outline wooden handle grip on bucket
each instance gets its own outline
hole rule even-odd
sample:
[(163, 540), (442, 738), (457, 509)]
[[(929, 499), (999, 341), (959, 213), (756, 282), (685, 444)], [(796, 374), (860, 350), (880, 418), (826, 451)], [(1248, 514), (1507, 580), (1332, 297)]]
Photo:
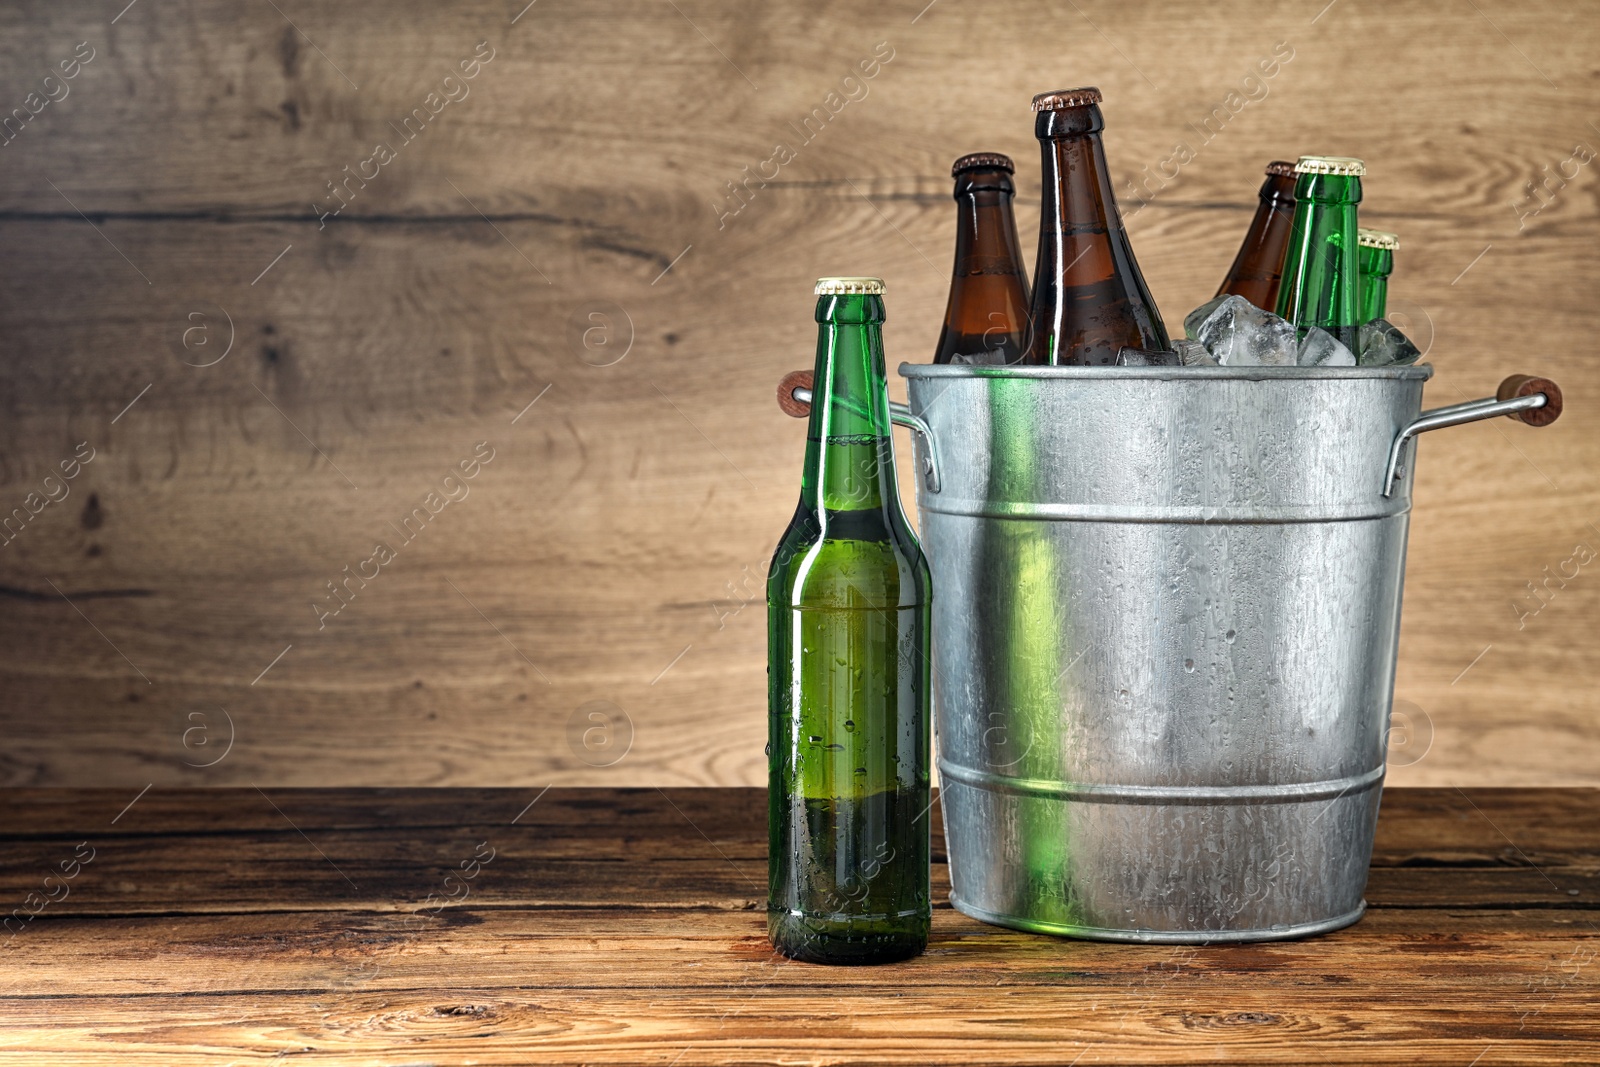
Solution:
[(1535, 427), (1547, 426), (1558, 419), (1563, 409), (1562, 391), (1552, 380), (1537, 376), (1518, 374), (1509, 376), (1497, 388), (1497, 400), (1503, 401), (1542, 393), (1546, 399), (1544, 406), (1514, 413), (1508, 416)]
[(797, 370), (788, 373), (780, 381), (777, 392), (778, 405), (786, 414), (796, 418), (805, 418), (809, 416), (811, 407), (809, 402), (800, 400), (794, 396), (794, 389), (801, 388), (810, 391), (813, 387), (813, 370)]

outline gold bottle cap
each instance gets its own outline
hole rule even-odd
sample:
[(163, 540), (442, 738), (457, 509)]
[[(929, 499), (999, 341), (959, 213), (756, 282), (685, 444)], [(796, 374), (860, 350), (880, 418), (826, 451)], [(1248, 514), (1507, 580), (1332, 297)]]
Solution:
[(1098, 87), (1080, 87), (1037, 94), (1032, 100), (1032, 110), (1036, 112), (1063, 110), (1099, 104), (1103, 98)]
[(886, 286), (881, 279), (869, 277), (826, 277), (818, 280), (815, 287), (814, 294), (819, 296), (852, 294), (867, 295), (884, 295)]
[(1265, 169), (1265, 175), (1270, 176), (1294, 176), (1296, 172), (1296, 163), (1288, 161), (1278, 160), (1268, 164)]
[(1362, 160), (1350, 157), (1322, 156), (1301, 156), (1294, 169), (1296, 174), (1317, 174), (1347, 176), (1362, 176), (1365, 172), (1365, 166)]
[(1399, 239), (1395, 233), (1364, 228), (1359, 228), (1358, 233), (1358, 246), (1389, 250), (1393, 251), (1399, 249)]
[(1001, 170), (1007, 173), (1014, 173), (1014, 164), (1010, 157), (1000, 153), (980, 152), (961, 156), (952, 165), (951, 176), (954, 177), (965, 171), (981, 169), (988, 170)]

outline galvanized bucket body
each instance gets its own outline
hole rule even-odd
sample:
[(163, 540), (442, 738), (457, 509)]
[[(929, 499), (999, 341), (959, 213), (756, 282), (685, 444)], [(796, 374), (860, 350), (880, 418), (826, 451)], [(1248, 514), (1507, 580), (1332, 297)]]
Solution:
[(1379, 801), (1396, 656), (1411, 484), (1405, 470), (1386, 496), (1391, 447), (1418, 415), (1429, 368), (981, 368), (903, 365), (913, 412), (928, 425), (917, 449), (925, 469), (937, 451), (938, 479), (919, 485), (921, 532), (933, 573), (934, 675), (940, 782), (955, 908), (984, 920), (1044, 932), (1105, 939), (1184, 942), (1278, 939), (1331, 930), (1359, 919)]

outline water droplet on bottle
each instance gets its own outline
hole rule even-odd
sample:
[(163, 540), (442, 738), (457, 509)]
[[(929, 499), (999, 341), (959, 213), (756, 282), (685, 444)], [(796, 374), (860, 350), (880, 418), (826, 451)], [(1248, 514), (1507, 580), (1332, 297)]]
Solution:
[(764, 748), (764, 754), (770, 758), (771, 754), (771, 745), (769, 741)]
[(853, 720), (846, 720), (843, 725), (847, 732), (853, 732), (855, 728), (855, 724)]
[(809, 743), (818, 744), (822, 742), (822, 737), (815, 735), (809, 735), (808, 738)]
[(858, 776), (865, 776), (867, 772), (866, 768), (862, 767), (857, 767), (854, 772)]
[(1225, 634), (1225, 639), (1229, 644), (1234, 643), (1236, 636), (1236, 631), (1230, 628)]
[(1184, 662), (1184, 668), (1186, 672), (1193, 673), (1195, 670), (1195, 664), (1193, 659), (1186, 659)]
[(844, 747), (842, 744), (834, 743), (826, 746), (827, 751), (844, 751)]

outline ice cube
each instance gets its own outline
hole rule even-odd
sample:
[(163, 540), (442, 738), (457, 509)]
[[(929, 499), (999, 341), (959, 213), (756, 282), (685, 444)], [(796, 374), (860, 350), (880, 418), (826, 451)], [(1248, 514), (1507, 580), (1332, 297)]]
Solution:
[(1218, 296), (1199, 306), (1185, 317), (1184, 323), (1186, 336), (1190, 339), (1198, 339), (1198, 329), (1201, 323), (1212, 313), (1225, 297)]
[(1218, 366), (1217, 361), (1199, 341), (1185, 338), (1174, 340), (1172, 343), (1180, 364), (1186, 366)]
[(1330, 367), (1356, 366), (1356, 356), (1336, 338), (1322, 329), (1313, 327), (1307, 333), (1300, 343), (1297, 363), (1301, 366)]
[(1395, 366), (1415, 363), (1422, 353), (1399, 329), (1381, 317), (1360, 327), (1357, 343), (1360, 354), (1359, 363), (1364, 366)]
[(1176, 353), (1169, 351), (1155, 351), (1126, 346), (1119, 350), (1114, 365), (1136, 367), (1159, 367), (1179, 365), (1179, 359)]
[(1221, 366), (1295, 366), (1298, 346), (1295, 329), (1282, 318), (1256, 307), (1243, 298), (1231, 295), (1222, 299), (1198, 325), (1195, 335)]

